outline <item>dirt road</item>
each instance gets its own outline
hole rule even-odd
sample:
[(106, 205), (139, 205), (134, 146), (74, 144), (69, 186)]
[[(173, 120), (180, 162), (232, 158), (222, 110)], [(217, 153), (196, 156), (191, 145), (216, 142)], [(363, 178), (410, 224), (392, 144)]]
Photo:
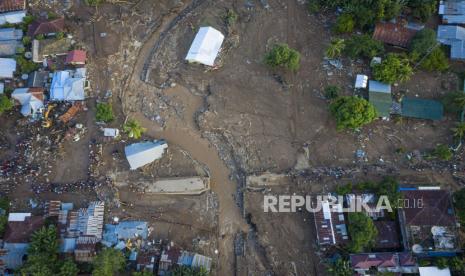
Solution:
[[(186, 102), (187, 110), (183, 113), (183, 118), (175, 117), (170, 118), (165, 127), (163, 128), (155, 122), (148, 119), (140, 112), (131, 112), (125, 109), (125, 112), (128, 116), (137, 120), (147, 129), (147, 135), (154, 138), (167, 140), (168, 144), (176, 145), (189, 153), (196, 160), (206, 165), (210, 174), (212, 191), (217, 195), (219, 202), (219, 263), (218, 275), (231, 275), (234, 270), (233, 256), (234, 248), (234, 236), (238, 231), (248, 231), (248, 226), (235, 202), (234, 195), (236, 192), (236, 184), (229, 177), (230, 171), (220, 158), (215, 148), (205, 139), (201, 137), (201, 133), (195, 126), (193, 119), (196, 111), (201, 107), (203, 102), (201, 98), (192, 94), (185, 88), (178, 85), (174, 88), (167, 90), (165, 93), (172, 95), (178, 95), (182, 100)], [(141, 49), (131, 77), (127, 85), (128, 89), (135, 89), (149, 91), (155, 88), (140, 80), (140, 76), (144, 68), (144, 64), (150, 54), (151, 50), (154, 46), (162, 33), (171, 25), (171, 21), (176, 19), (176, 12), (164, 17), (160, 28), (154, 32)], [(185, 3), (184, 8), (189, 7)], [(124, 94), (120, 97), (124, 98)]]

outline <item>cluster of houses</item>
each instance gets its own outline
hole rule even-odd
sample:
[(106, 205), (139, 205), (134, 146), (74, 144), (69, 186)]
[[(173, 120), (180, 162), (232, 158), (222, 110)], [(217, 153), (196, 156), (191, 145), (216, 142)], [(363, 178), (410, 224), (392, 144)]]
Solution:
[(60, 247), (59, 249), (62, 256), (71, 257), (78, 263), (91, 263), (101, 247), (112, 247), (125, 253), (128, 257), (129, 262), (134, 270), (154, 272), (158, 275), (167, 275), (174, 266), (203, 267), (206, 271), (211, 271), (212, 259), (202, 255), (185, 251), (171, 243), (165, 244), (160, 241), (149, 240), (151, 229), (146, 221), (120, 221), (117, 217), (111, 224), (104, 224), (105, 203), (100, 201), (92, 202), (86, 208), (74, 209), (73, 204), (56, 201), (48, 201), (45, 206), (44, 215), (34, 215), (30, 213), (8, 213), (8, 220), (0, 251), (0, 275), (7, 275), (22, 266), (26, 257), (31, 239), (31, 235), (45, 225), (47, 221), (56, 223)]
[[(433, 266), (420, 266), (418, 261), (424, 258), (429, 259), (437, 257), (452, 257), (461, 252), (460, 247), (458, 228), (459, 226), (455, 216), (450, 192), (442, 190), (438, 187), (411, 187), (407, 188), (400, 188), (401, 198), (395, 220), (386, 210), (369, 211), (362, 209), (365, 214), (372, 219), (378, 233), (371, 252), (350, 254), (350, 264), (356, 275), (369, 275), (386, 272), (407, 274), (434, 275), (451, 275), (448, 268), (441, 270)], [(350, 241), (350, 236), (347, 218), (347, 214), (343, 212), (343, 207), (354, 206), (354, 199), (358, 199), (374, 210), (377, 203), (377, 195), (366, 193), (345, 195), (343, 203), (331, 204), (327, 201), (323, 202), (321, 210), (314, 214), (314, 220), (317, 236), (317, 242), (322, 250), (328, 250), (332, 248), (346, 246)]]
[[(20, 108), (21, 115), (35, 120), (42, 118), (49, 103), (56, 102), (68, 102), (75, 103), (86, 99), (86, 90), (89, 86), (86, 76), (86, 51), (76, 48), (75, 43), (70, 36), (65, 34), (65, 19), (61, 17), (55, 18), (46, 17), (35, 18), (28, 26), (25, 34), (21, 28), (27, 14), (25, 0), (6, 0), (0, 2), (0, 25), (8, 24), (6, 28), (0, 28), (0, 89), (0, 94), (7, 90), (12, 91), (11, 97)], [(23, 70), (24, 63), (34, 64), (32, 68), (39, 68), (31, 72)]]

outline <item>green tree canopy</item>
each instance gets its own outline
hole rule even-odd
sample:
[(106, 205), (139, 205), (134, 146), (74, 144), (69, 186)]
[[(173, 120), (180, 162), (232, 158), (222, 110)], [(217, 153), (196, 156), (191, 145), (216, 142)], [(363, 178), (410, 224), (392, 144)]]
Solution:
[(96, 257), (93, 262), (94, 268), (92, 275), (95, 276), (112, 276), (116, 274), (116, 272), (123, 270), (125, 266), (126, 261), (125, 257), (122, 252), (116, 249), (112, 248), (104, 248)]
[(1, 95), (0, 96), (0, 116), (3, 113), (12, 109), (14, 105), (13, 104), (12, 100), (7, 97), (7, 96), (3, 94)]
[(424, 22), (425, 22), (435, 14), (438, 5), (438, 1), (436, 0), (408, 0), (407, 6), (411, 8), (412, 14), (415, 17), (419, 19)]
[(375, 108), (369, 102), (362, 98), (351, 96), (344, 96), (336, 98), (330, 105), (330, 110), (331, 114), (335, 117), (337, 125), (337, 130), (348, 129), (356, 129), (373, 121), (377, 117)]
[(373, 69), (373, 75), (375, 79), (384, 83), (392, 84), (398, 81), (403, 82), (409, 80), (413, 73), (413, 70), (410, 64), (408, 59), (397, 54), (388, 54), (386, 58), (379, 64), (376, 64)]
[(447, 57), (445, 53), (444, 52), (443, 48), (439, 47), (437, 47), (430, 53), (428, 55), (421, 63), (421, 68), (428, 71), (441, 71), (439, 72), (446, 71), (449, 67), (449, 62)]
[(348, 228), (351, 240), (347, 248), (352, 252), (357, 253), (363, 252), (365, 250), (369, 250), (372, 245), (373, 245), (378, 234), (377, 230), (373, 223), (372, 219), (363, 213), (359, 212), (349, 213), (348, 223), (349, 222)]
[(292, 71), (297, 71), (300, 66), (300, 53), (296, 50), (291, 48), (286, 44), (277, 44), (266, 54), (265, 59), (266, 64), (272, 67), (283, 67), (288, 69)]
[(344, 53), (349, 57), (353, 59), (358, 58), (372, 58), (383, 53), (384, 53), (384, 46), (381, 42), (374, 40), (368, 35), (354, 35), (350, 37), (352, 38), (346, 40), (345, 43)]
[(461, 141), (465, 136), (465, 123), (463, 122), (459, 122), (458, 124), (457, 122), (455, 127), (451, 129), (453, 131), (453, 135), (454, 137), (457, 141)]
[(441, 160), (445, 161), (449, 161), (453, 157), (453, 153), (451, 149), (446, 145), (442, 144), (440, 144), (432, 151), (433, 156)]
[(340, 258), (335, 261), (335, 262), (330, 264), (327, 268), (328, 275), (333, 276), (350, 276), (354, 275), (353, 270), (349, 262)]
[(416, 33), (411, 42), (409, 47), (410, 55), (413, 60), (418, 60), (428, 53), (434, 46), (438, 44), (437, 40), (436, 39), (436, 32), (433, 30), (429, 28), (424, 28)]
[(69, 260), (65, 260), (61, 266), (59, 272), (59, 276), (74, 276), (78, 275), (79, 270), (77, 267), (77, 266), (72, 260), (68, 259)]
[(112, 105), (111, 103), (98, 103), (97, 106), (96, 120), (99, 122), (103, 122), (107, 123), (112, 121), (114, 120), (114, 116), (113, 112)]
[(355, 25), (354, 17), (350, 14), (348, 13), (344, 13), (338, 17), (336, 23), (333, 28), (333, 32), (340, 34), (345, 33), (349, 33), (353, 32)]

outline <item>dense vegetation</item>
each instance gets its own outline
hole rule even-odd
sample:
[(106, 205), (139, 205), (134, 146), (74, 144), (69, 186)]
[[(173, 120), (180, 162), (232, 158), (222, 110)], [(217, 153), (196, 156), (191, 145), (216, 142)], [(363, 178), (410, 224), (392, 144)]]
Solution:
[(413, 69), (410, 65), (409, 60), (401, 55), (395, 54), (388, 54), (386, 58), (379, 64), (374, 65), (373, 69), (373, 73), (374, 79), (384, 83), (392, 84), (396, 82), (404, 82), (410, 79), (413, 74)]
[(99, 122), (103, 122), (107, 123), (112, 121), (114, 120), (114, 116), (112, 107), (111, 103), (98, 103), (97, 105), (96, 120)]
[(287, 44), (277, 44), (266, 54), (265, 59), (266, 64), (272, 67), (283, 67), (289, 70), (293, 71), (297, 71), (300, 66), (300, 53), (294, 49), (290, 48)]
[(377, 116), (376, 111), (372, 104), (363, 98), (346, 96), (342, 96), (337, 98), (331, 102), (330, 106), (330, 110), (331, 114), (335, 117), (338, 130), (347, 129), (356, 129), (361, 127), (373, 121)]
[(126, 261), (125, 257), (122, 252), (116, 249), (112, 248), (104, 248), (96, 257), (93, 263), (94, 269), (91, 275), (98, 276), (112, 276), (117, 274), (117, 272), (122, 271), (125, 267)]
[(141, 126), (136, 120), (130, 119), (123, 125), (123, 129), (125, 133), (129, 136), (129, 138), (139, 139), (146, 130), (146, 129)]
[(7, 96), (3, 94), (1, 95), (0, 96), (0, 115), (5, 112), (11, 110), (13, 107), (13, 103), (11, 99)]
[(351, 240), (348, 246), (349, 252), (359, 253), (365, 250), (369, 250), (373, 245), (378, 234), (377, 230), (374, 224), (372, 219), (365, 214), (360, 212), (353, 212), (349, 214), (348, 221), (349, 223), (348, 228)]

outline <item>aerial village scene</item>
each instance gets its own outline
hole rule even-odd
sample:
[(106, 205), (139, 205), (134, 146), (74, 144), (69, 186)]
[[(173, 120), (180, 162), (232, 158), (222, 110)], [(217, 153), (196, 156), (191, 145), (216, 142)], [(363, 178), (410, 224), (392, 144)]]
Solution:
[[(0, 0), (0, 275), (98, 275), (171, 275), (175, 276), (238, 275), (320, 275), (339, 276), (362, 275), (409, 275), (432, 276), (465, 275), (465, 148), (465, 0), (31, 0)], [(389, 203), (389, 208), (379, 208), (380, 202)]]

